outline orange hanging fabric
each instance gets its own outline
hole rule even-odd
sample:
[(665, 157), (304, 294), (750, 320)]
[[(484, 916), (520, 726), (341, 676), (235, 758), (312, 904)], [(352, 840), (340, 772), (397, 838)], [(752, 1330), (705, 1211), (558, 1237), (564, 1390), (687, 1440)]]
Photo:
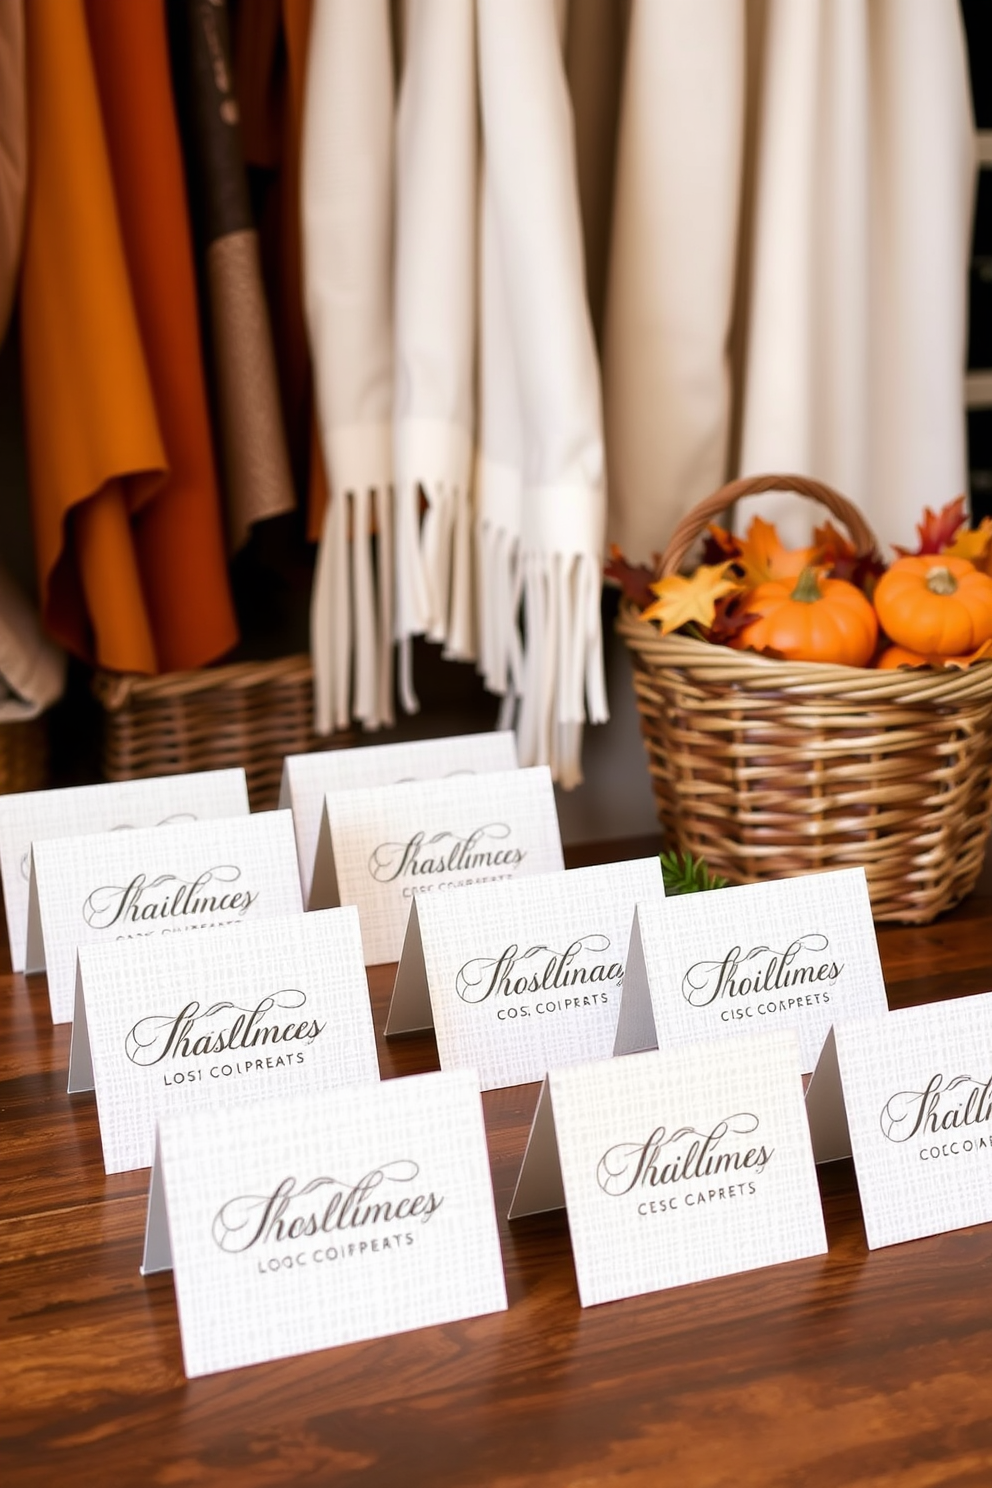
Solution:
[(154, 673), (158, 661), (128, 528), (129, 516), (161, 487), (166, 463), (121, 243), (82, 0), (34, 0), (25, 8), (30, 166), (21, 296), (21, 322), (25, 414), (40, 590), (44, 618), (51, 634), (75, 653), (115, 669)]
[(190, 669), (217, 658), (238, 641), (226, 561), (223, 528), (208, 413), (185, 182), (171, 84), (163, 0), (86, 0), (87, 19), (121, 230), (139, 326), (169, 466), (169, 480), (133, 521), (134, 546), (161, 670)]

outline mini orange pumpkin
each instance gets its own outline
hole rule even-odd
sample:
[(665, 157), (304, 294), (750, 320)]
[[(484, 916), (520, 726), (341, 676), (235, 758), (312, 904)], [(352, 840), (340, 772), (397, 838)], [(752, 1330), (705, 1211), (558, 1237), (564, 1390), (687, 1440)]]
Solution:
[(862, 667), (869, 662), (877, 643), (878, 623), (871, 604), (856, 586), (840, 579), (820, 579), (815, 569), (805, 568), (796, 582), (765, 582), (752, 591), (745, 603), (745, 609), (761, 617), (744, 628), (733, 643), (739, 648), (770, 649), (791, 660), (814, 661)]
[(882, 652), (875, 663), (876, 669), (885, 670), (906, 667), (918, 668), (930, 665), (927, 657), (902, 646), (892, 645)]
[(883, 630), (898, 645), (926, 655), (955, 656), (971, 652), (992, 636), (992, 578), (978, 571), (971, 562), (945, 553), (898, 558), (879, 580), (874, 592), (874, 604)]

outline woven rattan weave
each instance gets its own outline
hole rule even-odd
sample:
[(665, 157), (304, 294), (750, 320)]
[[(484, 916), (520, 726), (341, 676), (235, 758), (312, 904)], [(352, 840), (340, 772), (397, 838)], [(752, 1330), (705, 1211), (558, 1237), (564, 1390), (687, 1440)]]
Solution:
[(98, 673), (93, 688), (104, 709), (103, 767), (106, 780), (118, 780), (244, 765), (253, 810), (273, 808), (277, 801), (284, 755), (353, 744), (356, 736), (350, 731), (319, 739), (313, 732), (312, 670), (309, 656), (299, 655), (266, 662), (249, 662), (151, 677)]
[[(927, 923), (968, 894), (981, 871), (992, 814), (992, 660), (968, 668), (884, 671), (778, 660), (677, 635), (663, 636), (624, 602), (617, 625), (632, 653), (635, 689), (658, 813), (669, 844), (690, 852), (735, 883), (863, 864), (876, 919)], [(768, 490), (791, 490), (823, 502), (846, 526), (860, 552), (874, 541), (864, 519), (842, 496), (817, 482), (786, 475), (733, 482), (702, 503), (681, 523), (662, 559), (662, 574), (673, 573), (706, 523), (742, 496)]]
[(15, 793), (42, 789), (48, 782), (48, 747), (47, 718), (43, 715), (35, 719), (10, 721), (0, 724), (0, 794)]

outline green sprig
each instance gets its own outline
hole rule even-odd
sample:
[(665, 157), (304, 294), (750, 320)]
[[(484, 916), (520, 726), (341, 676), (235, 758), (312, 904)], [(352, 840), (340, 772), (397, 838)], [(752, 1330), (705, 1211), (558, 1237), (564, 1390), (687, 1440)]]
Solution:
[(727, 887), (727, 879), (711, 871), (703, 860), (694, 858), (691, 853), (674, 851), (659, 854), (666, 894), (673, 895), (701, 892)]

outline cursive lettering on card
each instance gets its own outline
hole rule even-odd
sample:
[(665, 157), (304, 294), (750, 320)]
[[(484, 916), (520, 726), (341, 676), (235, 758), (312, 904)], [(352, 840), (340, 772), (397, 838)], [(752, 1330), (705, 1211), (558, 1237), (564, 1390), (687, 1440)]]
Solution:
[(381, 843), (370, 855), (368, 868), (372, 878), (380, 883), (391, 883), (403, 878), (429, 877), (434, 874), (470, 872), (485, 868), (518, 866), (526, 856), (526, 850), (508, 844), (512, 828), (506, 823), (493, 822), (476, 828), (464, 837), (445, 830), (437, 832), (429, 837), (421, 830), (405, 841)]
[(421, 1172), (418, 1163), (402, 1158), (371, 1169), (354, 1183), (322, 1175), (301, 1185), (293, 1175), (282, 1178), (269, 1193), (240, 1195), (224, 1203), (213, 1221), (212, 1233), (215, 1244), (227, 1254), (242, 1254), (259, 1245), (278, 1245), (325, 1234), (373, 1230), (378, 1226), (415, 1219), (426, 1225), (443, 1204), (443, 1198), (432, 1191), (413, 1192), (410, 1188)]
[(229, 888), (241, 879), (241, 869), (234, 865), (222, 864), (204, 870), (190, 881), (173, 874), (161, 874), (150, 880), (145, 873), (136, 874), (125, 886), (107, 885), (92, 890), (84, 902), (82, 909), (84, 919), (91, 928), (98, 930), (149, 922), (176, 920), (228, 913), (244, 916), (258, 898), (258, 890)]
[(983, 1080), (964, 1073), (948, 1079), (939, 1071), (931, 1076), (924, 1089), (899, 1091), (888, 1098), (880, 1114), (880, 1125), (883, 1136), (892, 1143), (905, 1144), (917, 1137), (919, 1143), (919, 1157), (923, 1162), (985, 1150), (992, 1152), (992, 1076)]
[(153, 1014), (140, 1019), (126, 1035), (125, 1052), (132, 1064), (147, 1068), (164, 1062), (187, 1061), (226, 1052), (250, 1050), (294, 1042), (312, 1045), (325, 1029), (326, 1024), (300, 1015), (307, 1002), (306, 994), (299, 988), (286, 988), (264, 996), (251, 1008), (242, 1008), (230, 1001), (219, 1002), (202, 1009), (198, 1001), (190, 1001), (176, 1014)]
[(610, 938), (604, 934), (590, 933), (576, 938), (559, 950), (542, 943), (522, 950), (517, 943), (510, 943), (495, 957), (476, 957), (465, 962), (456, 973), (455, 984), (457, 994), (464, 1003), (476, 1005), (491, 999), (516, 998), (529, 994), (570, 989), (583, 986), (620, 988), (624, 970), (623, 961), (605, 959), (611, 947)]
[(645, 1140), (615, 1144), (602, 1155), (597, 1168), (597, 1181), (603, 1192), (613, 1197), (629, 1194), (636, 1189), (654, 1189), (742, 1172), (761, 1174), (772, 1158), (774, 1150), (762, 1145), (733, 1144), (733, 1138), (753, 1136), (759, 1126), (758, 1116), (747, 1112), (739, 1112), (717, 1121), (705, 1133), (692, 1126), (671, 1128), (656, 1126)]
[[(719, 959), (699, 961), (689, 968), (682, 979), (682, 995), (692, 1007), (708, 1007), (722, 999), (745, 998), (801, 988), (825, 987), (835, 983), (844, 967), (829, 956), (829, 940), (825, 935), (815, 932), (796, 937), (781, 951), (762, 944), (745, 951), (735, 945)], [(822, 1000), (830, 1001), (827, 993)]]

